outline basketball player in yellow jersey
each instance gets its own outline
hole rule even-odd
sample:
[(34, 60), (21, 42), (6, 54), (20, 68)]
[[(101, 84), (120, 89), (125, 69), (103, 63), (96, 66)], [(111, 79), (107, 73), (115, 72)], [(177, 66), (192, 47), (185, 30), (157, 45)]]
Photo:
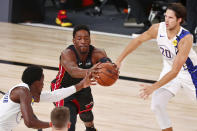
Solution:
[(163, 57), (163, 68), (158, 81), (151, 85), (143, 85), (144, 88), (141, 91), (140, 96), (145, 99), (147, 99), (149, 95), (153, 93), (152, 98), (151, 108), (154, 112), (156, 116), (158, 122), (162, 131), (172, 131), (173, 129), (170, 120), (166, 111), (166, 106), (168, 102), (172, 97), (176, 95), (177, 91), (182, 87), (187, 94), (188, 92), (188, 96), (195, 100), (196, 100), (197, 82), (197, 54), (193, 51), (192, 46), (193, 41), (192, 36), (188, 31), (181, 27), (181, 23), (183, 23), (186, 16), (186, 10), (184, 6), (179, 3), (173, 3), (168, 5), (165, 15), (165, 21), (158, 24), (154, 24), (150, 29), (142, 34), (138, 37), (132, 40), (119, 57), (116, 62), (117, 66), (120, 67), (121, 63), (126, 56), (133, 51), (144, 42), (152, 39), (156, 39), (161, 53)]

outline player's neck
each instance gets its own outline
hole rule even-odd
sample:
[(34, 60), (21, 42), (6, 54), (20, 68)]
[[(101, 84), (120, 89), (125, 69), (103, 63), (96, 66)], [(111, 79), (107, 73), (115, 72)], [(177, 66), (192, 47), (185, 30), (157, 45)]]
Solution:
[(88, 54), (88, 53), (85, 54), (79, 53), (79, 57), (82, 62), (86, 61)]
[(173, 38), (179, 33), (181, 27), (182, 26), (178, 25), (177, 26), (171, 29), (167, 29), (167, 33), (168, 39), (172, 39)]
[(56, 129), (58, 128), (52, 127), (52, 131), (68, 131), (68, 129), (66, 128)]
[(40, 93), (37, 93), (39, 92), (35, 90), (37, 89), (31, 86), (30, 88), (30, 92), (32, 96), (33, 97), (35, 102), (39, 102), (40, 100)]

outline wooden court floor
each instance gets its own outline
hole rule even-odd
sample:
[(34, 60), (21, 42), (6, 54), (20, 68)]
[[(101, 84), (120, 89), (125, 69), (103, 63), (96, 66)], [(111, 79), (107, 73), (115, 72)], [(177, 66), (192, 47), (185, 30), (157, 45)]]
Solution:
[[(0, 23), (0, 84), (1, 82), (0, 91), (7, 92), (11, 87), (20, 82), (20, 78), (25, 66), (2, 63), (2, 61), (17, 62), (22, 63), (35, 64), (54, 67), (58, 67), (59, 57), (62, 50), (72, 43), (72, 31), (59, 30), (55, 29), (36, 27), (20, 25), (16, 24)], [(93, 110), (95, 117), (95, 126), (100, 131), (158, 131), (160, 130), (154, 115), (150, 109), (151, 96), (148, 100), (141, 100), (138, 95), (141, 88), (138, 84), (148, 84), (146, 83), (119, 79), (115, 84), (110, 87), (103, 87), (98, 85), (91, 88), (94, 98), (95, 105)], [(126, 58), (120, 70), (120, 75), (123, 76), (152, 80), (157, 80), (162, 66), (161, 56), (160, 55), (157, 47), (154, 41), (150, 41), (145, 43), (134, 52)], [(182, 90), (180, 90), (176, 97), (173, 98), (168, 105), (167, 109), (173, 123), (174, 131), (197, 131), (197, 103), (188, 99)], [(91, 36), (93, 45), (97, 47), (105, 49), (109, 57), (114, 61), (132, 38), (117, 37), (104, 35), (92, 34)], [(50, 113), (54, 106), (52, 103), (40, 103), (34, 104), (33, 108), (35, 113), (39, 119), (49, 121)], [(45, 79), (45, 83), (44, 90), (50, 90), (50, 82), (56, 76), (57, 71), (48, 69), (44, 69)], [(21, 124), (13, 131), (32, 131), (36, 129), (28, 129), (21, 120)], [(76, 128), (77, 131), (84, 131), (85, 127), (78, 117)], [(43, 131), (49, 131), (52, 129), (46, 129)]]

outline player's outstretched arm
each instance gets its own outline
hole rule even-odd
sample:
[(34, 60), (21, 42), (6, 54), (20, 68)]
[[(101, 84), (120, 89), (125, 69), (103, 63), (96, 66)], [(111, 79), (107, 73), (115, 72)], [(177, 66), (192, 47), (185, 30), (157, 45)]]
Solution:
[(155, 38), (157, 37), (158, 27), (160, 26), (157, 24), (152, 25), (149, 29), (150, 30), (148, 30), (136, 38), (131, 41), (126, 47), (116, 61), (117, 62), (115, 62), (118, 67), (119, 69), (121, 65), (121, 63), (124, 59), (127, 56), (139, 46), (142, 44), (142, 43)]
[(60, 59), (61, 64), (66, 70), (69, 74), (70, 75), (74, 78), (84, 78), (88, 70), (87, 69), (83, 69), (78, 67), (76, 58), (74, 52), (69, 49), (64, 50), (61, 54), (61, 61)]
[[(73, 86), (66, 88), (60, 88), (62, 89), (55, 90), (51, 92), (42, 92), (40, 98), (40, 102), (56, 102), (70, 96), (71, 95), (76, 92), (82, 90), (80, 89), (85, 88), (91, 85), (95, 85), (96, 84), (94, 78), (93, 80), (93, 76), (91, 72), (90, 72), (88, 73), (87, 73), (84, 79), (74, 86)], [(94, 77), (96, 77), (95, 74)]]

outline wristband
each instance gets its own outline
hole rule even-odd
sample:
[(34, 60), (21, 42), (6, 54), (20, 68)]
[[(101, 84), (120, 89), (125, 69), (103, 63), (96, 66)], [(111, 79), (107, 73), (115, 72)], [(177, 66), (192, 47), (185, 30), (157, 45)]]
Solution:
[(49, 127), (52, 127), (52, 122), (49, 122)]

